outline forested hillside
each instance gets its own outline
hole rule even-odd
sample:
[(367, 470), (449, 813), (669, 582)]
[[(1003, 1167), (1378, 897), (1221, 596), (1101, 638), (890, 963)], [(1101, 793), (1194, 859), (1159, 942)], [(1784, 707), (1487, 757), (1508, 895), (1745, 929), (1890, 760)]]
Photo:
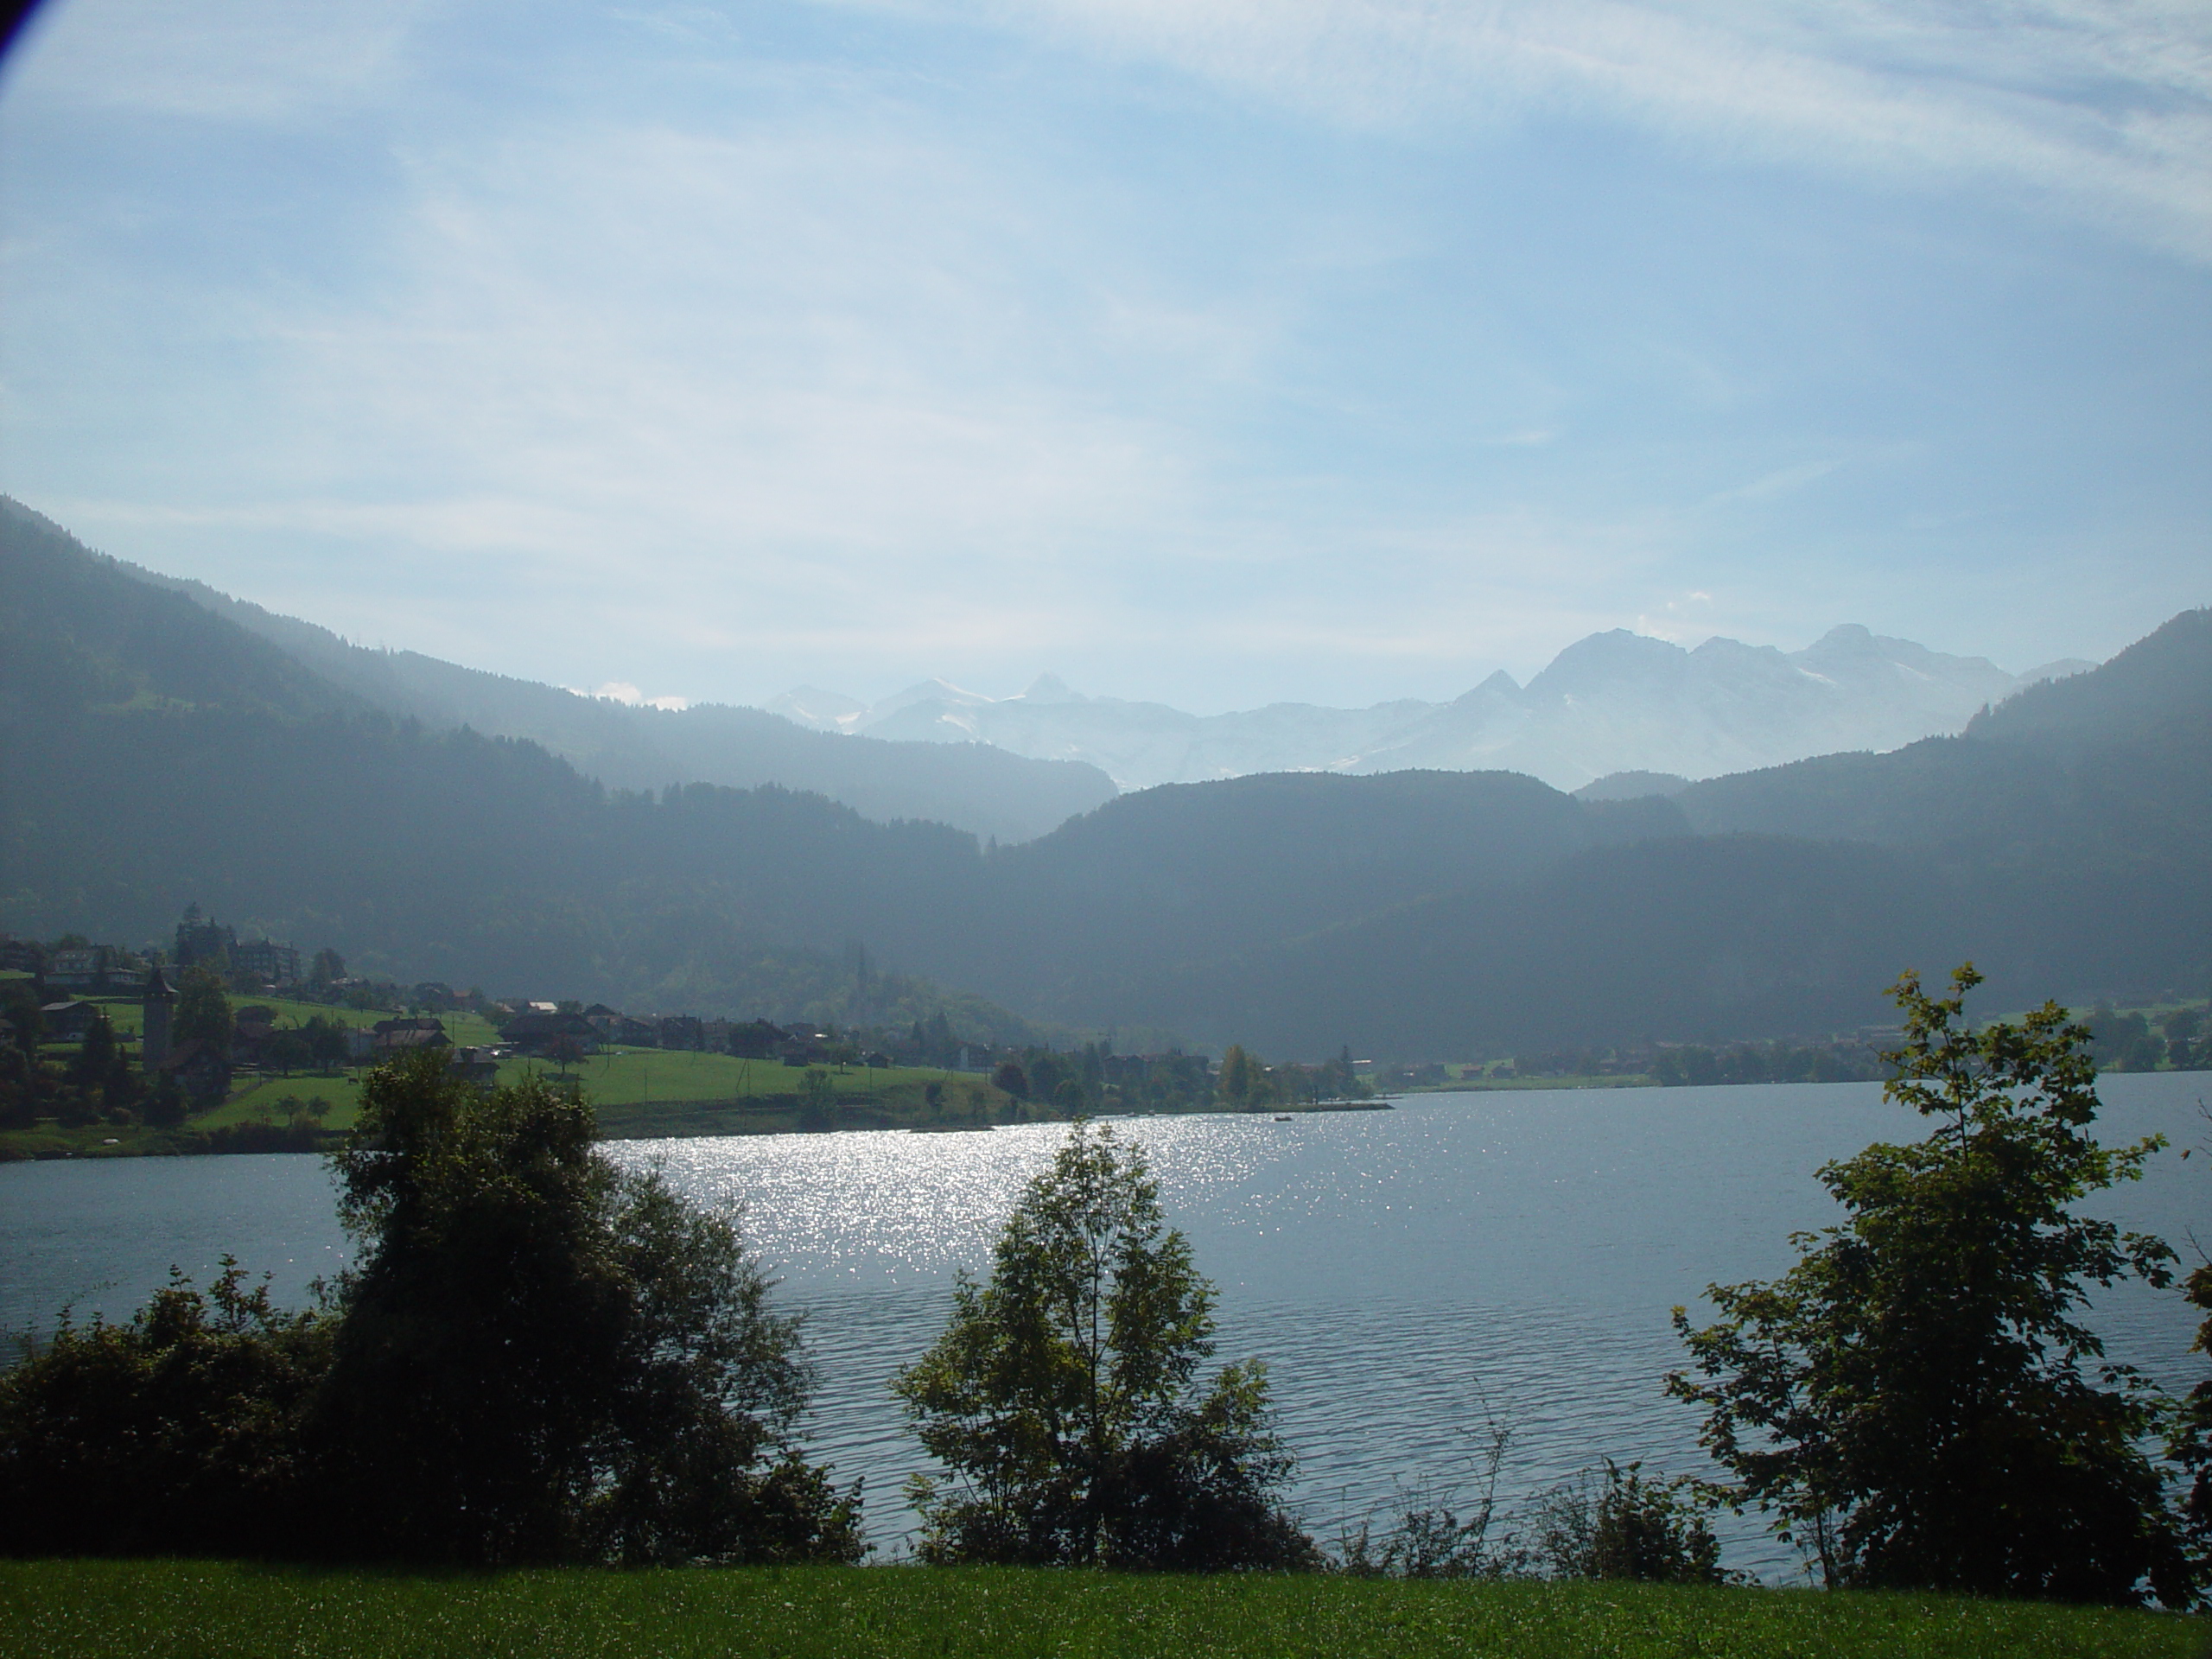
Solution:
[(1812, 1033), (1881, 1020), (1878, 989), (1907, 964), (1936, 972), (1971, 955), (2003, 1000), (2202, 988), (2212, 976), (2212, 615), (2190, 612), (2104, 668), (2023, 694), (1959, 737), (1709, 781), (1667, 798), (1584, 802), (1513, 773), (1274, 774), (1124, 795), (1028, 844), (993, 848), (942, 823), (874, 822), (820, 795), (774, 786), (613, 791), (537, 744), (394, 719), (259, 635), (75, 546), (16, 527), (0, 564), (0, 928), (152, 940), (191, 902), (310, 947), (326, 944), (393, 976), (700, 1013), (790, 1014), (828, 997), (906, 996), (913, 988), (860, 972), (862, 959), (994, 999), (1023, 1015), (1092, 1028), (1142, 1024), (1297, 1058), (1357, 1049), (1442, 1057), (1529, 1046)]
[(440, 730), (458, 729), (533, 741), (611, 788), (641, 790), (700, 781), (747, 788), (768, 782), (821, 793), (880, 822), (912, 817), (944, 823), (1008, 842), (1029, 839), (1113, 797), (1116, 786), (1101, 770), (1077, 761), (1030, 759), (979, 743), (916, 745), (826, 735), (762, 710), (709, 704), (673, 711), (578, 696), (560, 688), (473, 670), (413, 652), (375, 650), (351, 644), (330, 631), (185, 581), (98, 557), (41, 516), (0, 496), (0, 558), (42, 569), (71, 567), (125, 613), (143, 613), (155, 597), (181, 597), (253, 638), (251, 647), (166, 603), (159, 611), (174, 620), (181, 652), (211, 661), (225, 655), (209, 645), (219, 637), (255, 660), (283, 659), (296, 679), (302, 670), (342, 702)]

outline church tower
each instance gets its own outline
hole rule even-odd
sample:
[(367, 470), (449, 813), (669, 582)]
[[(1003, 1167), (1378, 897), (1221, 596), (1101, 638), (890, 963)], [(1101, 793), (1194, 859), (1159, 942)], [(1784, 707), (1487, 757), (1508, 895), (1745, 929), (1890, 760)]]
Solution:
[(142, 1067), (149, 1074), (157, 1071), (168, 1057), (171, 1045), (171, 1014), (176, 994), (168, 985), (158, 963), (149, 970), (143, 994), (143, 1010)]

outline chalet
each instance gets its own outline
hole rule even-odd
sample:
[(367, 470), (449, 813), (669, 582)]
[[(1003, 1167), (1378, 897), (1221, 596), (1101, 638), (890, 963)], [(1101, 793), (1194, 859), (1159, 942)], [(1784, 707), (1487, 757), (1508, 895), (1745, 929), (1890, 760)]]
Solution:
[(45, 963), (42, 950), (35, 943), (0, 937), (0, 971), (21, 972), (38, 975)]
[(43, 1030), (48, 1041), (80, 1042), (85, 1039), (99, 1011), (96, 1004), (80, 1000), (63, 1000), (45, 1005), (40, 1011)]
[(467, 1046), (453, 1047), (448, 1058), (448, 1067), (465, 1081), (488, 1089), (496, 1082), (498, 1067), (497, 1052), (489, 1046)]
[(372, 1060), (382, 1061), (421, 1050), (446, 1048), (453, 1046), (442, 1022), (430, 1016), (414, 1016), (378, 1020), (370, 1029), (370, 1051)]
[(601, 1033), (583, 1014), (535, 1011), (517, 1014), (508, 1020), (501, 1033), (503, 1041), (524, 1054), (542, 1055), (549, 1052), (553, 1045), (564, 1039), (575, 1044), (585, 1054), (596, 1052)]
[(260, 1064), (263, 1048), (276, 1031), (276, 1017), (274, 1009), (260, 1007), (250, 1007), (238, 1010), (233, 1018), (231, 1058), (234, 1063), (252, 1065)]
[(727, 1052), (736, 1057), (765, 1059), (777, 1057), (780, 1047), (791, 1034), (766, 1020), (755, 1020), (730, 1028), (724, 1046)]
[(658, 1022), (658, 1046), (664, 1049), (691, 1051), (702, 1050), (706, 1046), (704, 1022), (695, 1017), (682, 1015), (663, 1016)]
[(228, 1089), (232, 1073), (230, 1063), (218, 1048), (203, 1039), (191, 1038), (175, 1046), (159, 1069), (175, 1080), (181, 1092), (188, 1099), (203, 1106), (220, 1100)]

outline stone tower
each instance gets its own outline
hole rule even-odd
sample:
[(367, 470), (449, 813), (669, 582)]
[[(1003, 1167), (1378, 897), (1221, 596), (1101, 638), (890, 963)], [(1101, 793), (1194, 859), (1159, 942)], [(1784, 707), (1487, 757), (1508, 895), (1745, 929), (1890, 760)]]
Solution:
[(149, 1075), (157, 1071), (168, 1057), (170, 1050), (171, 1016), (175, 994), (168, 983), (158, 963), (149, 970), (143, 993), (143, 1013), (142, 1067)]

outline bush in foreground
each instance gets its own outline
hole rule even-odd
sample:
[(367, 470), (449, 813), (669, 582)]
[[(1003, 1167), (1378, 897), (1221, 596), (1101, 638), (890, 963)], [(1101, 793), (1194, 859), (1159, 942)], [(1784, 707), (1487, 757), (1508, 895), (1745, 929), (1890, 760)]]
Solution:
[(729, 1221), (690, 1205), (653, 1175), (626, 1176), (593, 1148), (589, 1109), (533, 1080), (486, 1095), (429, 1053), (372, 1073), (357, 1128), (334, 1161), (359, 1262), (315, 1313), (280, 1314), (230, 1270), (206, 1296), (180, 1281), (127, 1325), (71, 1331), (0, 1379), (0, 1543), (11, 1552), (243, 1554), (467, 1564), (858, 1560), (858, 1503), (795, 1451), (791, 1431), (810, 1389), (794, 1320), (769, 1310), (768, 1284)]

